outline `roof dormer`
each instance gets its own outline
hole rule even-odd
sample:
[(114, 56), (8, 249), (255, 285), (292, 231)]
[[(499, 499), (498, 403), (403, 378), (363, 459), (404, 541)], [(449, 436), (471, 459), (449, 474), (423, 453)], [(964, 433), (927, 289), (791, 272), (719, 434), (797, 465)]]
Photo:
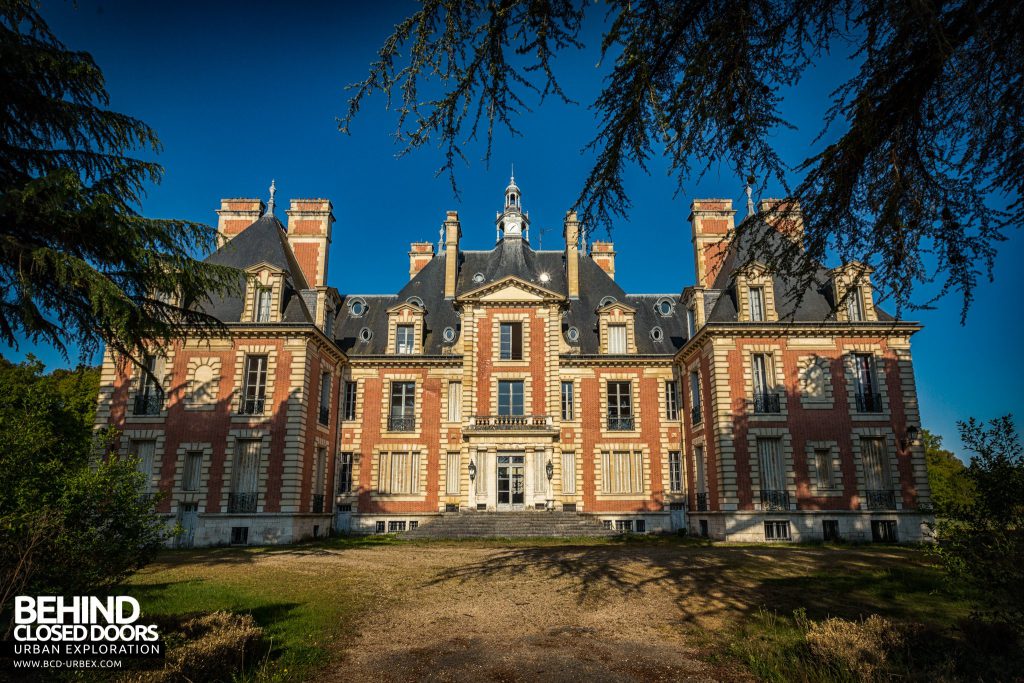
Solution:
[(602, 354), (617, 355), (636, 354), (637, 350), (635, 336), (635, 323), (636, 309), (607, 297), (597, 310), (599, 330), (600, 349)]
[(870, 278), (873, 268), (858, 261), (852, 261), (831, 271), (836, 320), (843, 322), (877, 321), (877, 314), (873, 302), (873, 288)]
[(422, 303), (418, 299), (414, 301), (406, 301), (393, 306), (387, 310), (388, 318), (388, 340), (387, 353), (397, 355), (419, 355), (423, 353), (424, 324), (424, 309)]
[(265, 262), (261, 262), (245, 269), (246, 277), (246, 285), (245, 298), (242, 316), (242, 321), (260, 323), (276, 323), (281, 321), (283, 291), (284, 287), (284, 271), (278, 267)]
[(767, 266), (759, 261), (753, 261), (736, 272), (735, 278), (736, 302), (739, 321), (746, 322), (759, 323), (776, 322), (778, 318), (776, 306), (773, 277)]

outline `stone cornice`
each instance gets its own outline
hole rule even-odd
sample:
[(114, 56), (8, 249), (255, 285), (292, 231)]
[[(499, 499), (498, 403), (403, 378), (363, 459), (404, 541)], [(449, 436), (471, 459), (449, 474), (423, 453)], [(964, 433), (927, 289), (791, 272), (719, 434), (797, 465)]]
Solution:
[(564, 367), (620, 367), (643, 366), (671, 366), (674, 362), (674, 356), (666, 354), (660, 355), (647, 355), (643, 354), (629, 355), (578, 354), (577, 354), (559, 354), (560, 365)]
[(721, 322), (706, 323), (675, 355), (676, 360), (685, 361), (700, 351), (701, 345), (711, 337), (811, 337), (825, 335), (847, 337), (880, 336), (910, 336), (924, 328), (920, 323), (904, 321), (884, 321), (851, 323), (847, 322), (829, 321), (810, 323), (796, 323), (780, 321), (768, 323)]
[(379, 354), (375, 355), (351, 356), (346, 359), (351, 366), (384, 366), (405, 368), (426, 367), (443, 367), (461, 366), (463, 362), (463, 355), (414, 355), (410, 354), (394, 355)]
[(309, 323), (224, 323), (229, 332), (225, 335), (214, 332), (203, 337), (198, 335), (188, 339), (194, 341), (206, 338), (213, 339), (231, 338), (256, 339), (285, 339), (299, 335), (311, 337), (320, 343), (320, 347), (336, 360), (347, 362), (348, 358), (335, 341), (326, 336), (317, 326)]

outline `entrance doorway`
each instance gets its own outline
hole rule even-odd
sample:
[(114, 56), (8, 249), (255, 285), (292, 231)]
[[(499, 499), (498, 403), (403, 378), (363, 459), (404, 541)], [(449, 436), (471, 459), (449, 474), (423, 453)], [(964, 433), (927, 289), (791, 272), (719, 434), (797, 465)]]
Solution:
[(525, 501), (525, 456), (499, 453), (497, 457), (497, 510), (523, 510)]
[(178, 547), (185, 548), (191, 548), (194, 544), (198, 512), (198, 503), (181, 503), (179, 507), (178, 517), (178, 521), (182, 529), (182, 533), (177, 540)]

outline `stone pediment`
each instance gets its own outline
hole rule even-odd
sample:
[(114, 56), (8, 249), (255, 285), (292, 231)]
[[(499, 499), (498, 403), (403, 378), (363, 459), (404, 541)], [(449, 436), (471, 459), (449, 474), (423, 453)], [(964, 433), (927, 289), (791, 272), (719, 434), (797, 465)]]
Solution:
[(560, 302), (566, 298), (562, 295), (514, 276), (509, 276), (498, 281), (487, 284), (458, 296), (458, 301), (475, 302), (516, 302), (537, 303)]
[(621, 302), (616, 301), (597, 308), (597, 313), (601, 314), (610, 313), (614, 311), (618, 311), (625, 314), (635, 314), (636, 309), (628, 305)]

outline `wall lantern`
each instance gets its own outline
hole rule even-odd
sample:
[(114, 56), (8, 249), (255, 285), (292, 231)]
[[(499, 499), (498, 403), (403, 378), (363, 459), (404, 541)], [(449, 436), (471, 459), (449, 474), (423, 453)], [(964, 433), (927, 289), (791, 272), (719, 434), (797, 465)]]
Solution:
[(470, 478), (471, 482), (474, 481), (477, 473), (477, 467), (474, 461), (471, 460), (468, 467), (469, 473)]
[(919, 429), (916, 426), (912, 425), (907, 428), (905, 438), (903, 439), (902, 448), (905, 450), (916, 442), (919, 433)]
[(552, 480), (554, 472), (553, 462), (549, 459), (545, 467), (546, 476), (549, 481)]

